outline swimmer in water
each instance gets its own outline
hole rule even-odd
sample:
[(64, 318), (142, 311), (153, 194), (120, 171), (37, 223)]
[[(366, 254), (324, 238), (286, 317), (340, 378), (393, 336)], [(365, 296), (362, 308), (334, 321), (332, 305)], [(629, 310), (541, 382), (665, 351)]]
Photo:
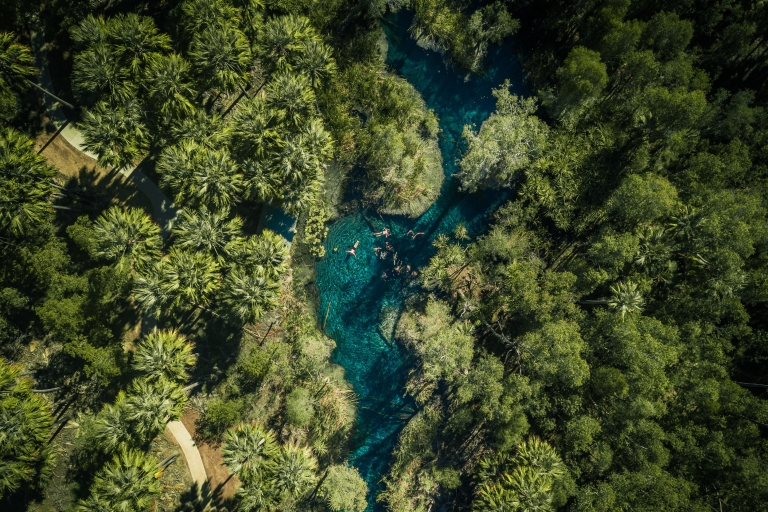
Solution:
[(350, 254), (356, 258), (356, 251), (359, 245), (359, 241), (356, 241), (354, 245), (348, 250), (344, 252), (346, 252)]
[(422, 235), (426, 234), (423, 232), (419, 232), (417, 233), (413, 233), (411, 238), (415, 240), (415, 238), (421, 235)]

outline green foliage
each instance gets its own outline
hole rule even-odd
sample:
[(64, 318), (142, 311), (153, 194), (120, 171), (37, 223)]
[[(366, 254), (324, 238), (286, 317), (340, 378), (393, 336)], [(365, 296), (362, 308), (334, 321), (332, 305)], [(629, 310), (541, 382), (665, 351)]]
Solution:
[(45, 159), (32, 152), (33, 142), (27, 137), (12, 128), (0, 128), (0, 227), (3, 231), (20, 234), (33, 225), (43, 223), (51, 210), (48, 198), (52, 192), (51, 181), (55, 172), (53, 168), (46, 163)]
[(457, 175), (466, 190), (473, 191), (481, 187), (499, 188), (509, 186), (517, 180), (521, 171), (539, 158), (545, 147), (549, 130), (546, 124), (533, 115), (537, 107), (534, 99), (523, 99), (509, 93), (509, 84), (505, 82), (500, 89), (493, 90), (497, 100), (497, 110), (481, 127), (479, 132), (475, 133), (469, 125), (465, 126), (463, 136), (468, 147), (460, 162), (460, 171)]
[(490, 43), (499, 44), (507, 37), (517, 31), (520, 25), (518, 20), (512, 18), (504, 2), (497, 1), (476, 9), (469, 14), (473, 2), (453, 2), (445, 0), (413, 0), (412, 5), (415, 14), (414, 23), (411, 29), (413, 36), (422, 46), (437, 50), (447, 50), (454, 61), (461, 67), (472, 72), (478, 73), (482, 71), (483, 61)]
[(0, 360), (0, 498), (9, 496), (24, 486), (34, 489), (45, 485), (55, 464), (55, 455), (48, 443), (52, 433), (53, 420), (49, 404), (31, 391), (33, 382), (28, 378), (21, 376), (21, 366), (7, 364), (4, 359)]
[(286, 396), (286, 417), (288, 422), (292, 425), (300, 428), (308, 426), (315, 414), (313, 402), (314, 398), (308, 389), (297, 387)]
[(162, 244), (159, 227), (153, 223), (149, 216), (141, 210), (136, 208), (131, 208), (124, 210), (119, 207), (113, 206), (106, 211), (94, 222), (92, 235), (93, 243), (91, 253), (96, 257), (115, 261), (118, 267), (144, 268), (160, 256), (160, 251)]
[(106, 510), (145, 510), (152, 506), (155, 499), (161, 493), (161, 486), (157, 477), (163, 473), (156, 473), (157, 460), (136, 450), (123, 450), (97, 474), (91, 487), (89, 497), (80, 501), (77, 505), (76, 509), (81, 512), (92, 512)]
[(7, 32), (0, 32), (0, 119), (9, 120), (16, 116), (19, 110), (19, 101), (18, 94), (28, 88), (27, 80), (31, 79), (37, 75), (37, 71), (33, 64), (33, 59), (29, 48), (14, 42), (15, 36)]
[(330, 510), (335, 511), (363, 512), (367, 507), (366, 495), (368, 491), (367, 483), (359, 476), (358, 470), (347, 465), (335, 465), (328, 468), (327, 473), (320, 488), (320, 493), (325, 499)]
[(133, 368), (141, 372), (149, 378), (157, 380), (166, 379), (172, 382), (183, 383), (188, 379), (188, 370), (194, 366), (197, 358), (192, 352), (193, 346), (186, 341), (185, 337), (174, 330), (152, 332), (140, 342), (133, 356), (132, 364)]
[(245, 405), (242, 400), (230, 400), (214, 398), (207, 402), (205, 413), (198, 423), (197, 428), (199, 433), (206, 439), (220, 439), (226, 430), (242, 421)]
[(317, 200), (309, 209), (308, 216), (304, 228), (304, 232), (303, 241), (308, 245), (310, 254), (316, 258), (322, 258), (325, 254), (325, 248), (323, 243), (328, 232), (326, 225), (328, 218), (328, 214), (322, 201)]

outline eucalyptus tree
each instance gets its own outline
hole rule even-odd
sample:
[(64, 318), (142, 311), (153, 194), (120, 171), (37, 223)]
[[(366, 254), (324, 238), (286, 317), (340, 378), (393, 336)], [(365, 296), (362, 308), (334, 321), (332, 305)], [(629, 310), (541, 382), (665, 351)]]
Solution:
[(243, 33), (233, 25), (226, 23), (219, 26), (209, 26), (193, 36), (188, 53), (190, 62), (199, 73), (207, 87), (216, 89), (222, 92), (231, 92), (248, 84), (248, 73), (252, 60), (249, 44)]
[(0, 227), (4, 231), (20, 234), (24, 232), (29, 226), (42, 223), (52, 210), (49, 201), (52, 190), (51, 181), (56, 171), (44, 159), (33, 152), (33, 141), (26, 136), (11, 128), (0, 128)]
[(30, 50), (25, 46), (14, 43), (14, 37), (12, 33), (0, 32), (0, 118), (9, 119), (15, 116), (19, 109), (18, 93), (27, 89), (29, 84), (29, 80), (37, 75), (37, 69), (33, 66), (34, 62)]
[(141, 104), (134, 100), (126, 100), (125, 102), (115, 105), (104, 102), (100, 102), (86, 111), (80, 126), (84, 139), (83, 147), (87, 150), (97, 154), (99, 163), (104, 166), (110, 166), (120, 169), (131, 167), (140, 159), (148, 147), (149, 131), (146, 125), (145, 114)]
[(514, 180), (519, 178), (523, 169), (540, 158), (547, 142), (549, 130), (546, 124), (534, 114), (537, 108), (535, 98), (525, 99), (509, 93), (509, 83), (505, 82), (501, 88), (494, 90), (493, 94), (497, 99), (497, 110), (485, 121), (477, 133), (468, 125), (464, 127), (463, 136), (468, 148), (462, 156), (459, 166), (460, 172), (456, 175), (460, 180), (463, 188), (469, 191), (474, 191), (481, 187), (500, 188), (509, 186)]
[(182, 210), (180, 219), (174, 227), (175, 244), (179, 247), (190, 250), (201, 250), (212, 254), (219, 263), (223, 264), (228, 253), (237, 245), (242, 242), (242, 219), (236, 216), (230, 219), (228, 207), (218, 211), (209, 211), (207, 207), (203, 206), (198, 210)]
[(280, 448), (275, 439), (273, 432), (255, 424), (242, 424), (237, 427), (226, 432), (222, 449), (222, 454), (224, 462), (231, 474), (238, 476), (245, 486), (250, 486), (266, 480), (267, 476), (275, 470), (275, 461), (279, 454)]
[(186, 337), (172, 329), (152, 332), (140, 341), (133, 356), (132, 367), (142, 373), (147, 379), (154, 380), (166, 379), (170, 382), (183, 383), (188, 379), (188, 371), (195, 365), (197, 358), (192, 352), (193, 347)]
[(162, 240), (160, 234), (160, 229), (145, 212), (138, 208), (130, 208), (124, 209), (118, 206), (113, 206), (100, 215), (94, 223), (93, 233), (94, 243), (94, 256), (102, 257), (116, 262), (118, 266), (133, 268), (144, 268), (161, 257)]
[(128, 450), (124, 449), (95, 476), (94, 481), (90, 489), (88, 498), (79, 501), (76, 508), (79, 512), (130, 511), (138, 511), (149, 510), (153, 505), (155, 499), (160, 495), (161, 487), (157, 470), (157, 460), (150, 455), (146, 455), (138, 450)]
[(275, 308), (278, 302), (280, 284), (264, 270), (258, 268), (251, 272), (246, 272), (236, 267), (228, 273), (222, 283), (218, 298), (218, 302), (222, 311), (244, 323), (252, 323), (258, 321), (267, 312)]
[(149, 101), (155, 112), (159, 113), (164, 119), (164, 125), (170, 125), (172, 121), (182, 118), (194, 113), (195, 109), (191, 100), (196, 94), (191, 81), (191, 68), (188, 62), (182, 57), (176, 54), (157, 55), (149, 60), (144, 77), (144, 83), (149, 95)]
[(22, 377), (22, 366), (8, 364), (0, 358), (0, 498), (7, 497), (24, 485), (34, 488), (45, 483), (55, 463), (55, 455), (48, 445), (52, 433), (53, 421), (50, 408), (47, 402), (32, 392), (32, 381), (27, 377)]

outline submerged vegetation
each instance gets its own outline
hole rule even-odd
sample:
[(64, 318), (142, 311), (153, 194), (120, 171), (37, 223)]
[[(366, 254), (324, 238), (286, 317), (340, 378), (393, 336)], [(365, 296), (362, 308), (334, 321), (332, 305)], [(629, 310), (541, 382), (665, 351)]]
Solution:
[[(759, 2), (542, 1), (404, 0), (188, 0), (153, 2), (55, 0), (51, 2), (5, 2), (0, 37), (0, 502), (8, 510), (185, 510), (190, 508), (361, 511), (377, 506), (396, 511), (461, 510), (763, 510), (768, 502), (765, 309), (768, 302), (768, 142), (766, 5)], [(382, 17), (401, 9), (412, 12), (410, 34), (419, 46), (441, 53), (450, 71), (470, 78), (483, 74), (489, 50), (514, 35), (534, 96), (516, 96), (509, 82), (495, 84), (496, 111), (479, 126), (465, 125), (454, 177), (461, 194), (510, 190), (509, 201), (489, 213), (483, 230), (410, 234), (432, 240), (427, 265), (409, 270), (403, 309), (387, 313), (388, 329), (413, 362), (403, 391), (414, 404), (377, 495), (348, 457), (358, 437), (356, 397), (341, 368), (330, 360), (336, 344), (324, 331), (329, 309), (318, 313), (313, 261), (326, 256), (327, 223), (359, 208), (390, 218), (419, 217), (437, 201), (445, 180), (439, 120), (413, 85), (386, 67)], [(229, 472), (216, 489), (186, 489), (173, 470), (185, 461), (157, 448), (169, 422), (180, 420)], [(297, 223), (272, 232), (260, 221), (281, 208)], [(43, 29), (50, 44), (44, 71), (27, 44), (39, 51)], [(50, 123), (69, 115), (83, 143)], [(152, 211), (122, 199), (128, 191), (149, 198)], [(59, 91), (32, 88), (41, 72)], [(73, 177), (66, 151), (87, 164)], [(81, 149), (97, 155), (100, 168), (88, 162)], [(118, 190), (95, 186), (112, 178)]]

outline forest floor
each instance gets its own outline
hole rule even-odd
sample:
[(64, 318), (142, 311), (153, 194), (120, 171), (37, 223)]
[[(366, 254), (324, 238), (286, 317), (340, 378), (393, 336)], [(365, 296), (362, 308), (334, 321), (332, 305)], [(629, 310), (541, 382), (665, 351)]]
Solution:
[(223, 502), (231, 500), (240, 484), (239, 480), (236, 475), (230, 478), (230, 473), (223, 464), (223, 457), (219, 445), (210, 444), (202, 439), (196, 432), (196, 423), (200, 416), (198, 412), (188, 408), (185, 412), (181, 420), (194, 440), (203, 461), (210, 486), (211, 493), (216, 501)]

